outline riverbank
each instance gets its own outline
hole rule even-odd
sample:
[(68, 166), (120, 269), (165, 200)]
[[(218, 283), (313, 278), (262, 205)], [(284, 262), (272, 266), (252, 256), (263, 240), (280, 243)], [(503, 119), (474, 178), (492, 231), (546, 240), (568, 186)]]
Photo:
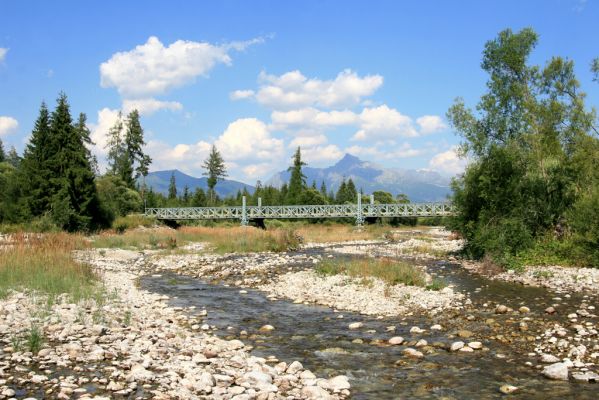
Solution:
[[(150, 293), (136, 288), (135, 280), (143, 272), (144, 254), (134, 251), (104, 249), (106, 250), (78, 252), (78, 258), (91, 264), (100, 274), (108, 296), (102, 304), (92, 300), (77, 304), (61, 301), (41, 309), (45, 297), (22, 293), (14, 293), (0, 303), (0, 329), (3, 344), (0, 353), (0, 398), (25, 397), (40, 397), (70, 398), (77, 396), (156, 398), (233, 398), (238, 399), (263, 398), (343, 398), (349, 395), (347, 378), (339, 376), (328, 379), (318, 378), (298, 363), (273, 362), (250, 354), (251, 347), (238, 340), (223, 340), (202, 330), (202, 319), (208, 311), (198, 313), (168, 306), (168, 297)], [(41, 348), (27, 348), (27, 334), (36, 326)]]

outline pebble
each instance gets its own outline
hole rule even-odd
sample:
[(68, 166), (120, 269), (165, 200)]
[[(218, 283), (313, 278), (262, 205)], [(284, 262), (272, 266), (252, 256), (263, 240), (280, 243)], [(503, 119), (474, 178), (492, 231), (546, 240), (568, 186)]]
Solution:
[(404, 342), (404, 338), (400, 336), (395, 336), (397, 337), (391, 337), (393, 338), (389, 339), (388, 343), (392, 345), (400, 345)]
[(507, 306), (503, 305), (498, 305), (495, 310), (495, 313), (498, 314), (503, 314), (507, 313), (508, 309)]
[(522, 313), (528, 313), (530, 312), (530, 308), (526, 307), (527, 306), (523, 306), (519, 308), (519, 312)]
[(361, 322), (353, 322), (355, 323), (350, 323), (348, 326), (349, 329), (352, 330), (358, 329), (364, 326), (365, 325)]
[(260, 327), (259, 331), (262, 332), (269, 332), (275, 330), (274, 326), (267, 324)]
[(461, 349), (465, 346), (465, 343), (461, 341), (457, 341), (457, 342), (452, 343), (450, 347), (450, 351), (455, 352), (453, 351), (457, 351)]
[(550, 379), (557, 380), (563, 380), (568, 381), (568, 368), (567, 364), (563, 362), (558, 362), (560, 363), (555, 363), (544, 367), (542, 372), (544, 376)]
[(424, 357), (423, 353), (419, 351), (412, 348), (407, 348), (402, 351), (402, 353), (407, 357), (416, 359), (420, 359), (424, 358)]
[(506, 384), (503, 384), (499, 389), (500, 392), (504, 394), (510, 394), (518, 390), (518, 387)]

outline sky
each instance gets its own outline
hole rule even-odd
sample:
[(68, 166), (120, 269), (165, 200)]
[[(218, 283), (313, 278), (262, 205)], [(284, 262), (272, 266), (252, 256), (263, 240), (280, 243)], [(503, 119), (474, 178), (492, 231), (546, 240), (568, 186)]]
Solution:
[(27, 142), (42, 100), (52, 109), (61, 90), (67, 94), (73, 114), (86, 113), (101, 168), (105, 168), (106, 134), (121, 112), (140, 111), (153, 170), (176, 169), (198, 177), (211, 146), (215, 144), (226, 161), (229, 177), (249, 183), (268, 179), (273, 173), (287, 168), (298, 145), (309, 166), (330, 166), (347, 153), (386, 167), (435, 170), (449, 176), (460, 172), (466, 163), (454, 153), (460, 139), (450, 127), (444, 114), (457, 96), (473, 108), (485, 89), (486, 76), (479, 66), (485, 42), (496, 37), (501, 30), (532, 27), (541, 37), (530, 61), (542, 65), (555, 55), (574, 60), (582, 89), (588, 93), (588, 106), (599, 106), (599, 86), (591, 81), (590, 62), (599, 55), (599, 0), (393, 1), (231, 1), (209, 2), (171, 1), (60, 1), (0, 0), (0, 140), (21, 152)]

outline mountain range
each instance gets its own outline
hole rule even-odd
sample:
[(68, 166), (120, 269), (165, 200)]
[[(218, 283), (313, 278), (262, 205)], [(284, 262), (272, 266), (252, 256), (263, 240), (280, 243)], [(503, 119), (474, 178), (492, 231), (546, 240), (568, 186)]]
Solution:
[[(348, 180), (350, 178), (354, 181), (356, 188), (368, 194), (378, 190), (389, 192), (395, 196), (401, 193), (407, 195), (412, 202), (444, 201), (450, 193), (450, 179), (430, 170), (397, 169), (385, 168), (374, 163), (362, 160), (350, 154), (345, 154), (343, 158), (332, 166), (324, 168), (303, 167), (302, 171), (306, 177), (306, 181), (310, 186), (314, 181), (318, 189), (324, 180), (327, 190), (336, 192), (343, 180)], [(289, 181), (290, 171), (281, 171), (269, 179), (265, 184), (279, 187), (284, 183)]]
[[(304, 167), (302, 170), (309, 186), (314, 181), (319, 189), (323, 180), (329, 190), (336, 192), (343, 180), (351, 178), (354, 182), (357, 189), (369, 193), (379, 190), (390, 192), (394, 196), (401, 193), (407, 195), (412, 202), (444, 201), (450, 193), (450, 179), (430, 170), (397, 169), (385, 168), (374, 163), (362, 160), (350, 154), (346, 154), (343, 158), (330, 167), (322, 168)], [(198, 187), (207, 190), (207, 177), (197, 178), (188, 175), (178, 170), (151, 171), (146, 178), (146, 184), (157, 192), (167, 194), (171, 175), (174, 174), (178, 193), (182, 193), (186, 185), (192, 193)], [(234, 195), (245, 187), (252, 194), (256, 187), (238, 181), (225, 179), (216, 185), (215, 190), (219, 196), (224, 197)], [(289, 180), (290, 172), (282, 171), (272, 176), (265, 184), (280, 187)]]

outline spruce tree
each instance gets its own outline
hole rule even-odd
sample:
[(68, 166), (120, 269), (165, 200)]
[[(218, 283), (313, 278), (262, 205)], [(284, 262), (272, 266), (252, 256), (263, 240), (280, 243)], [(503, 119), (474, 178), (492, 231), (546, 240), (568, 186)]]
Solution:
[(15, 169), (19, 168), (21, 162), (21, 158), (18, 154), (14, 146), (11, 146), (11, 148), (6, 158), (7, 158), (7, 162), (12, 165)]
[(40, 108), (39, 115), (34, 125), (30, 140), (25, 149), (20, 174), (20, 179), (29, 214), (36, 217), (50, 211), (50, 207), (52, 194), (51, 185), (51, 172), (49, 164), (49, 159), (55, 150), (50, 148), (50, 115), (45, 103), (42, 103)]
[(181, 199), (183, 206), (188, 206), (191, 198), (188, 185), (185, 185), (184, 187), (183, 194)]
[(170, 179), (168, 191), (168, 199), (171, 200), (176, 199), (177, 197), (176, 179), (174, 173), (175, 172), (173, 172)]
[(324, 179), (321, 184), (320, 191), (320, 192), (324, 198), (327, 198), (328, 196), (327, 188)]
[(346, 201), (353, 203), (357, 202), (357, 191), (354, 183), (352, 179), (350, 178), (347, 183), (346, 188)]
[(193, 196), (191, 201), (191, 205), (194, 207), (202, 207), (206, 206), (206, 197), (205, 193), (202, 189), (198, 187), (195, 192)]
[(294, 154), (293, 161), (293, 165), (288, 169), (291, 173), (287, 195), (286, 196), (287, 204), (299, 204), (302, 194), (306, 188), (306, 178), (302, 171), (302, 166), (306, 165), (301, 159), (301, 151), (299, 146)]
[(99, 204), (93, 172), (88, 159), (88, 151), (85, 146), (82, 137), (73, 123), (66, 95), (62, 92), (59, 97), (57, 106), (50, 118), (50, 137), (48, 143), (48, 150), (52, 152), (47, 163), (49, 171), (52, 194), (51, 207), (52, 218), (57, 225), (69, 231), (93, 229), (99, 223), (100, 213)]
[(0, 138), (0, 162), (4, 162), (6, 159), (6, 155), (4, 149), (2, 140)]
[(208, 159), (204, 161), (203, 168), (206, 170), (203, 175), (208, 177), (207, 182), (209, 190), (209, 196), (212, 203), (215, 198), (215, 193), (214, 189), (218, 181), (221, 180), (227, 176), (226, 168), (222, 157), (215, 145), (213, 145), (210, 153)]
[(335, 197), (336, 203), (340, 204), (344, 204), (347, 200), (347, 185), (345, 179), (344, 177), (339, 187)]

